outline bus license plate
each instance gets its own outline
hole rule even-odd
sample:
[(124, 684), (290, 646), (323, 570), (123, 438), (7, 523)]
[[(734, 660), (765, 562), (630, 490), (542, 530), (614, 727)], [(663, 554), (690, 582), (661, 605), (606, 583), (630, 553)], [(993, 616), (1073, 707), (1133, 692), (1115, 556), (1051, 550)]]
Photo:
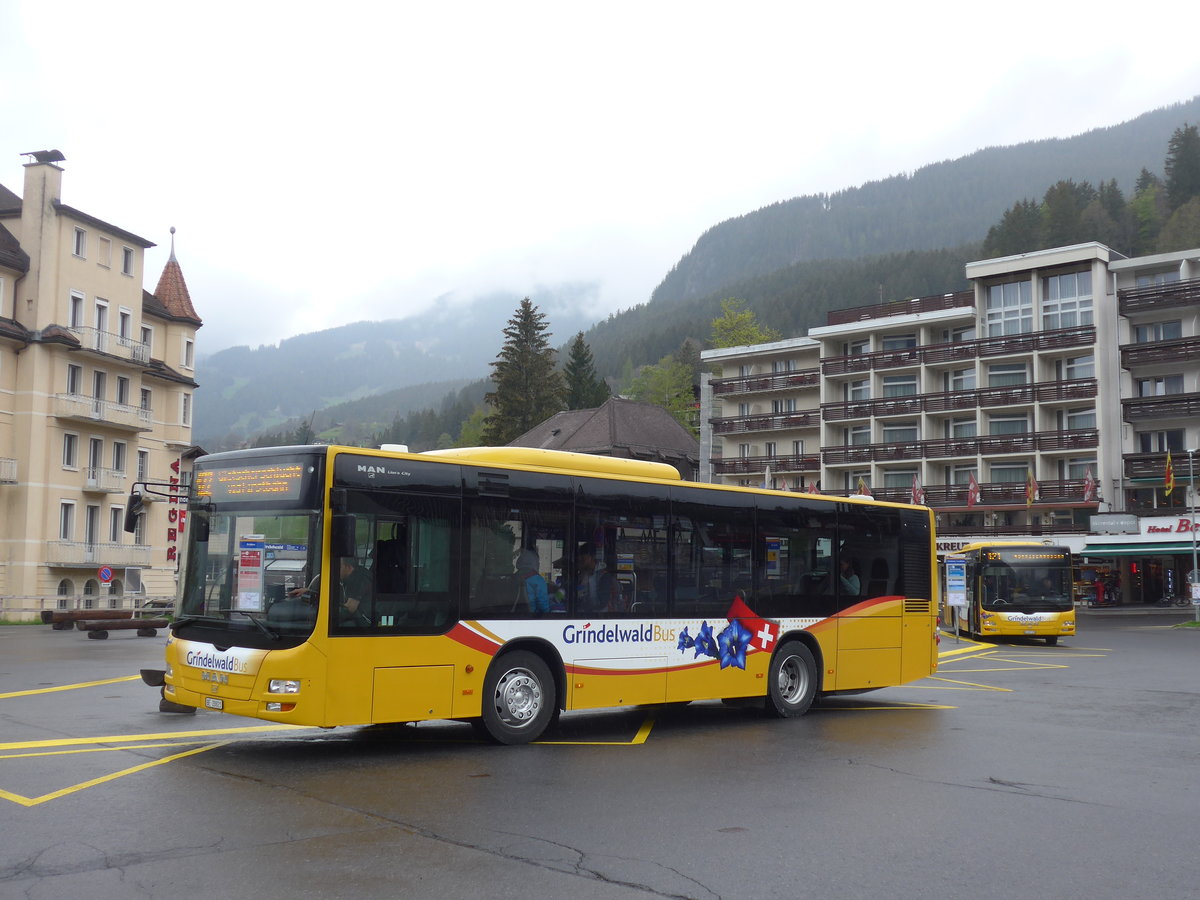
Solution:
[(219, 710), (223, 710), (223, 701), (221, 698), (209, 697), (205, 697), (205, 706), (210, 709)]
[(1034, 635), (1036, 634), (1035, 630), (1031, 629), (1026, 629), (1024, 633), (1027, 635)]

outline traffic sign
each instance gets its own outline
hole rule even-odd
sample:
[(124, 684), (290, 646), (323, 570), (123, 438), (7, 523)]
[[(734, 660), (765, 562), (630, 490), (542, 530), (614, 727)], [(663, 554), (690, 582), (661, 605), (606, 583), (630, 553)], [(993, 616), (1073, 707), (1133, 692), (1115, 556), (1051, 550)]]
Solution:
[(113, 570), (107, 566), (102, 566), (97, 573), (100, 581), (106, 584), (110, 583), (113, 578)]

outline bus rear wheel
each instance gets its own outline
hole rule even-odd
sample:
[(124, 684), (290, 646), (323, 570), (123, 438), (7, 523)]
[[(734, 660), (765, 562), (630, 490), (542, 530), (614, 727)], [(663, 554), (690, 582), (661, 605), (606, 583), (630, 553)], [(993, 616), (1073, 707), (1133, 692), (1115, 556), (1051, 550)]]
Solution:
[(769, 712), (778, 717), (797, 717), (805, 714), (815, 698), (817, 690), (817, 676), (815, 660), (809, 648), (801, 641), (787, 641), (779, 648), (772, 660), (769, 671), (766, 707)]
[(1058, 636), (1050, 636), (1045, 638), (1046, 646), (1056, 646), (1059, 640)]
[(503, 654), (494, 660), (484, 681), (484, 699), (481, 718), (475, 729), (496, 743), (511, 745), (530, 742), (539, 738), (553, 718), (557, 707), (555, 684), (549, 668), (541, 658), (532, 652), (519, 650)]

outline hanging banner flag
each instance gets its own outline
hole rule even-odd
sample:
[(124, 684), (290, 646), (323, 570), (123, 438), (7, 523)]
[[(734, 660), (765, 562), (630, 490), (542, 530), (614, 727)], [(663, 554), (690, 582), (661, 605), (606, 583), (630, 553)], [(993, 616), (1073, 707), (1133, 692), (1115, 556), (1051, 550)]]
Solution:
[(1025, 496), (1027, 507), (1031, 507), (1038, 495), (1038, 484), (1035, 478), (1032, 470), (1030, 470), (1027, 477)]
[(815, 481), (810, 480), (808, 484), (807, 493), (814, 494), (819, 494), (820, 491)]
[(911, 501), (913, 505), (924, 505), (926, 498), (925, 490), (921, 482), (918, 474), (914, 474), (912, 484)]
[(864, 478), (860, 476), (858, 481), (857, 492), (860, 496), (873, 497), (871, 489), (866, 482)]
[(1085, 476), (1083, 486), (1083, 498), (1084, 502), (1090, 502), (1095, 500), (1097, 495), (1097, 484), (1089, 465), (1085, 471)]
[(970, 473), (969, 477), (967, 495), (967, 505), (970, 509), (980, 502), (981, 498), (981, 490), (974, 473)]
[(1169, 449), (1166, 458), (1164, 484), (1164, 496), (1170, 496), (1175, 486), (1175, 478), (1171, 453)]

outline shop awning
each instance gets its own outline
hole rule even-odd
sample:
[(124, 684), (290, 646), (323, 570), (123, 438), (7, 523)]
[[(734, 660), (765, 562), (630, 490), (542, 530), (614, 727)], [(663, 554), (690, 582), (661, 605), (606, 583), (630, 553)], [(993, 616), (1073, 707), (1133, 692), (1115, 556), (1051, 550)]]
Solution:
[(1189, 542), (1155, 542), (1099, 544), (1085, 545), (1079, 555), (1084, 556), (1106, 557), (1127, 556), (1148, 556), (1192, 553), (1193, 544)]

